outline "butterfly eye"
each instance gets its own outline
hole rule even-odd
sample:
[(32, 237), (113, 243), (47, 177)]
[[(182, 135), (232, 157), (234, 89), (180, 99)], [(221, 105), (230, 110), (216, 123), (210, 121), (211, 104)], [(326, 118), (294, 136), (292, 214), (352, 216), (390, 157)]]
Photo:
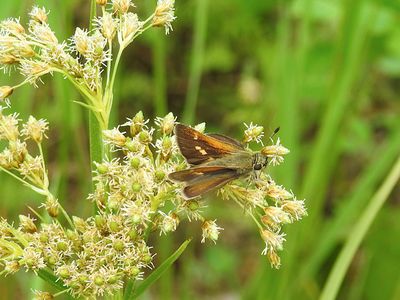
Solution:
[(262, 168), (262, 164), (258, 163), (254, 165), (253, 168), (255, 170), (261, 170)]

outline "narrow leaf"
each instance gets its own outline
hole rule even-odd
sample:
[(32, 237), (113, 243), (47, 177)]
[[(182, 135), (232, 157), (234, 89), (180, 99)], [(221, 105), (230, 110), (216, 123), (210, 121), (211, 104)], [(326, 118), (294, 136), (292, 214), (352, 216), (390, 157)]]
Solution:
[(189, 243), (190, 243), (191, 239), (188, 239), (168, 258), (156, 269), (152, 273), (135, 289), (133, 289), (133, 285), (130, 281), (128, 284), (126, 290), (124, 294), (124, 300), (135, 299), (145, 291), (155, 282), (162, 276), (164, 272), (168, 270), (171, 266), (180, 256), (186, 248)]
[(45, 270), (39, 270), (38, 273), (39, 277), (46, 281), (46, 282), (50, 284), (55, 288), (60, 291), (64, 291), (66, 288), (59, 280), (58, 282), (58, 278), (49, 271)]

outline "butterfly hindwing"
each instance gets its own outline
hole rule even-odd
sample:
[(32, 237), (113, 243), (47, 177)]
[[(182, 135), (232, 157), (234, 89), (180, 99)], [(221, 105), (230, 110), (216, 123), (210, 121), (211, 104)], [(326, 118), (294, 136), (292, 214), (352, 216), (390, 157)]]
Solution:
[(207, 167), (203, 167), (199, 166), (201, 167), (195, 167), (188, 169), (175, 172), (169, 174), (169, 178), (172, 180), (180, 182), (189, 182), (205, 176), (213, 175), (217, 175), (219, 172), (223, 172), (226, 168), (227, 167), (213, 166)]
[(232, 169), (226, 169), (215, 172), (213, 175), (204, 176), (197, 179), (193, 180), (184, 188), (183, 192), (186, 198), (193, 198), (208, 192), (214, 189), (224, 185), (240, 176), (236, 170)]

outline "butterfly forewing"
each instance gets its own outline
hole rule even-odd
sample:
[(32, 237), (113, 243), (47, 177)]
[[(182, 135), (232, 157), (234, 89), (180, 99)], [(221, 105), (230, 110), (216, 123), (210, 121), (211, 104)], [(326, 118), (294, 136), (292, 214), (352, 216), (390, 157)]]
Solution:
[(243, 151), (243, 148), (240, 143), (229, 138), (226, 138), (222, 140), (221, 135), (218, 135), (219, 138), (203, 134), (192, 128), (178, 123), (175, 127), (175, 133), (180, 151), (189, 164), (196, 165), (212, 160), (226, 156), (226, 155), (234, 153), (238, 151)]
[(243, 145), (238, 141), (234, 139), (224, 135), (215, 133), (209, 133), (211, 134), (207, 134), (207, 136), (217, 139), (224, 143), (227, 143), (239, 150), (245, 150)]

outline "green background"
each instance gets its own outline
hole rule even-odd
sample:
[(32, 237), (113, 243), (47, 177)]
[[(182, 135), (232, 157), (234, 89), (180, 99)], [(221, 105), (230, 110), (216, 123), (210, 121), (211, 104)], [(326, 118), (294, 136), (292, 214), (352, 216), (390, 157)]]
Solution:
[[(305, 198), (310, 216), (285, 228), (287, 241), (282, 252), (282, 267), (278, 270), (271, 269), (265, 257), (260, 255), (263, 245), (255, 226), (233, 202), (224, 202), (214, 197), (210, 197), (206, 214), (217, 221), (224, 229), (217, 244), (200, 244), (201, 236), (200, 224), (182, 222), (178, 233), (153, 240), (155, 249), (160, 249), (155, 260), (166, 258), (186, 237), (193, 236), (193, 241), (172, 270), (152, 287), (144, 299), (318, 299), (338, 254), (373, 195), (387, 176), (400, 150), (400, 2), (393, 0), (300, 0), (296, 1), (226, 0), (177, 0), (174, 31), (165, 37), (163, 29), (153, 29), (147, 32), (126, 50), (116, 83), (115, 104), (112, 117), (112, 126), (120, 124), (141, 109), (149, 119), (172, 111), (181, 122), (192, 124), (206, 122), (208, 131), (222, 133), (241, 139), (244, 123), (254, 122), (264, 126), (267, 136), (279, 125), (281, 142), (292, 151), (283, 164), (268, 170), (276, 181), (295, 193), (299, 199)], [(38, 87), (26, 86), (15, 91), (11, 98), (12, 108), (26, 118), (30, 114), (49, 120), (51, 128), (46, 146), (52, 188), (70, 212), (85, 217), (91, 214), (91, 204), (85, 199), (90, 189), (90, 166), (88, 150), (87, 111), (72, 102), (81, 99), (69, 83), (58, 75), (45, 77)], [(371, 227), (353, 259), (340, 290), (338, 299), (400, 299), (400, 188), (396, 186)], [(35, 3), (50, 10), (49, 23), (60, 40), (70, 38), (76, 26), (88, 28), (89, 1), (78, 0), (60, 1), (1, 1), (0, 19), (20, 16), (23, 24), (27, 22), (27, 14)], [(6, 174), (0, 174), (0, 215), (14, 221), (20, 213), (29, 213), (27, 206), (37, 207), (41, 199)], [(41, 280), (21, 271), (17, 275), (0, 279), (0, 294), (3, 299), (31, 299), (31, 288), (42, 288)], [(137, 11), (143, 18), (155, 7), (155, 1), (137, 1)], [(22, 80), (17, 76), (0, 75), (0, 85), (12, 85)]]

